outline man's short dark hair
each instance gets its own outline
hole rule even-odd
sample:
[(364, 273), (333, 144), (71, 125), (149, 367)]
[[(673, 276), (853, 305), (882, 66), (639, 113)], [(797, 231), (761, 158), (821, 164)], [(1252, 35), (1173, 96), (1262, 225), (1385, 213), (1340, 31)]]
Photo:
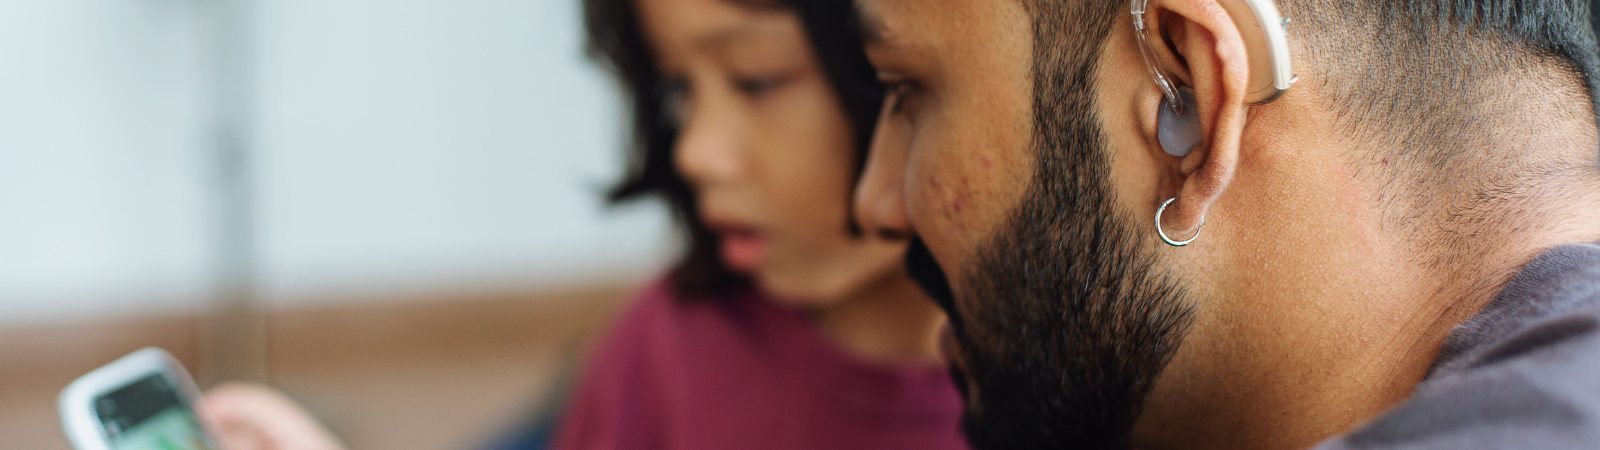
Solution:
[(1580, 160), (1566, 157), (1560, 148), (1544, 149), (1552, 137), (1580, 142), (1596, 125), (1597, 54), (1589, 0), (1279, 0), (1284, 13), (1294, 18), (1290, 39), (1314, 72), (1301, 74), (1312, 83), (1335, 126), (1359, 149), (1348, 154), (1359, 175), (1380, 186), (1372, 192), (1383, 211), (1382, 222), (1429, 252), (1414, 262), (1442, 269), (1458, 264), (1458, 258), (1479, 251), (1487, 233), (1529, 226), (1530, 212), (1541, 199), (1560, 194), (1576, 181), (1600, 175), (1600, 149), (1589, 149)]
[[(1281, 0), (1283, 12), (1294, 18), (1292, 38), (1304, 44), (1296, 47), (1319, 69), (1316, 78), (1324, 84), (1318, 88), (1331, 93), (1330, 106), (1341, 126), (1361, 137), (1377, 139), (1407, 150), (1393, 163), (1432, 171), (1448, 169), (1461, 140), (1480, 140), (1479, 132), (1493, 132), (1496, 112), (1521, 101), (1561, 101), (1579, 107), (1573, 100), (1584, 100), (1585, 118), (1593, 122), (1595, 100), (1592, 94), (1596, 79), (1596, 47), (1589, 0), (1438, 0), (1416, 1), (1374, 0)], [(1508, 98), (1507, 88), (1517, 84), (1530, 85), (1553, 94), (1539, 98)]]

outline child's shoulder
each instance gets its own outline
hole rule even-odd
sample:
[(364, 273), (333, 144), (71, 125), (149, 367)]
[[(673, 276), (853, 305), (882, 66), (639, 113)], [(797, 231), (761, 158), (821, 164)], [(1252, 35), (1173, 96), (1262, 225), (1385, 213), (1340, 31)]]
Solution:
[[(663, 277), (646, 284), (625, 307), (615, 322), (615, 333), (626, 333), (650, 335), (677, 334), (694, 330), (706, 330), (731, 321), (740, 321), (736, 318), (749, 314), (746, 310), (758, 305), (757, 294), (748, 289), (735, 290), (722, 294), (687, 294), (682, 292), (669, 277)], [(644, 340), (653, 336), (637, 336)]]

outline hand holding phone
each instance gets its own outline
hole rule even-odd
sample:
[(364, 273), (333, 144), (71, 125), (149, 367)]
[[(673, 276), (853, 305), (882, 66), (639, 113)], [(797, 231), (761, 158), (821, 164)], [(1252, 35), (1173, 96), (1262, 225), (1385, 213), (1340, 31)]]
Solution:
[(59, 396), (59, 406), (64, 427), (73, 446), (79, 450), (326, 450), (340, 450), (344, 447), (308, 413), (287, 397), (266, 386), (243, 383), (225, 384), (202, 396), (185, 369), (166, 352), (158, 348), (145, 348), (95, 370), (72, 382)]
[(73, 382), (59, 395), (58, 404), (64, 428), (71, 443), (77, 450), (221, 450), (196, 414), (194, 407), (199, 395), (193, 381), (181, 365), (165, 351), (158, 348), (144, 348), (86, 374)]

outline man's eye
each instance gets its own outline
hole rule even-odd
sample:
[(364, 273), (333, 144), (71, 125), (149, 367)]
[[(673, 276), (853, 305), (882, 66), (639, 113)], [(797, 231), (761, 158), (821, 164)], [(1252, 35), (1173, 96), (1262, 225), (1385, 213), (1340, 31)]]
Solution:
[(888, 104), (887, 110), (892, 114), (896, 114), (901, 112), (905, 103), (906, 96), (908, 95), (914, 86), (910, 81), (898, 80), (896, 81), (885, 81), (886, 91), (885, 100)]

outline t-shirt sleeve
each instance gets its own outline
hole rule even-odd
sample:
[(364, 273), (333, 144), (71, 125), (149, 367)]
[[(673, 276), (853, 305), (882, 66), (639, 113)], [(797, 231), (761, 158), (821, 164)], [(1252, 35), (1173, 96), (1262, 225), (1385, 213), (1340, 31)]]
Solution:
[(648, 365), (652, 330), (668, 311), (665, 303), (674, 301), (661, 283), (646, 291), (619, 317), (592, 356), (563, 417), (555, 439), (555, 449), (570, 450), (656, 448), (658, 406), (653, 402), (654, 385)]

